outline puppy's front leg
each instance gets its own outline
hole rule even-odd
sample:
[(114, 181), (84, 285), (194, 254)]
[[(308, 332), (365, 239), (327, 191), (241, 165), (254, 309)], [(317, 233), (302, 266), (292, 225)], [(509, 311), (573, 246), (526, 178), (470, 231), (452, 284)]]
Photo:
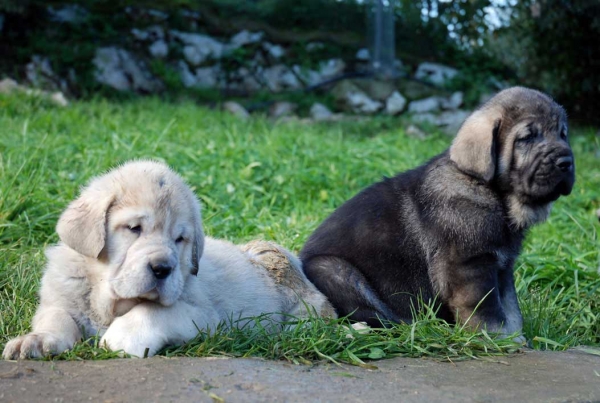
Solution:
[[(514, 281), (513, 271), (511, 267), (500, 271), (499, 272), (499, 280), (500, 296), (506, 319), (506, 321), (503, 326), (502, 333), (508, 335), (522, 331), (523, 321), (522, 315), (520, 310), (516, 291)], [(513, 341), (523, 344), (526, 340), (523, 335), (519, 335)]]
[(197, 335), (199, 329), (204, 330), (212, 323), (216, 324), (218, 320), (216, 316), (212, 318), (201, 308), (190, 305), (182, 301), (178, 301), (174, 304), (167, 307), (151, 302), (145, 302), (137, 305), (124, 315), (115, 319), (108, 328), (101, 340), (101, 345), (115, 351), (121, 350), (128, 354), (139, 357), (143, 357), (147, 348), (149, 357), (156, 354), (159, 350), (169, 345), (183, 344)]
[(14, 359), (39, 358), (49, 354), (60, 353), (73, 347), (76, 341), (80, 340), (82, 336), (79, 328), (75, 321), (67, 311), (61, 308), (40, 306), (35, 314), (32, 325), (33, 331), (30, 333), (16, 338), (8, 342), (3, 352), (3, 359)]
[(442, 298), (456, 316), (457, 323), (466, 324), (473, 329), (485, 327), (490, 332), (503, 332), (503, 324), (507, 322), (501, 299), (498, 281), (498, 268), (496, 264), (488, 262), (480, 258), (471, 258), (462, 264), (450, 264), (443, 277), (446, 279), (445, 286), (442, 290)]

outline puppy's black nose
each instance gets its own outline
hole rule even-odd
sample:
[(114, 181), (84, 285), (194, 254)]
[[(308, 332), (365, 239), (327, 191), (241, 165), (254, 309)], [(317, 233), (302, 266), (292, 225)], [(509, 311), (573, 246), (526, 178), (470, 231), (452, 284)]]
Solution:
[(166, 264), (160, 263), (155, 265), (150, 265), (150, 268), (153, 272), (156, 278), (160, 280), (165, 278), (169, 276), (172, 270), (172, 267)]
[(556, 166), (560, 168), (562, 172), (568, 172), (572, 170), (573, 164), (573, 158), (569, 156), (564, 156), (566, 157), (561, 157), (556, 160)]

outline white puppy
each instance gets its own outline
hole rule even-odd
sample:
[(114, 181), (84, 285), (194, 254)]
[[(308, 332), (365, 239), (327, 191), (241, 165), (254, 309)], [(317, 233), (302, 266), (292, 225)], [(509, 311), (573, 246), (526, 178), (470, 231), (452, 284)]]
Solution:
[(219, 323), (266, 313), (280, 313), (274, 317), (281, 320), (282, 314), (307, 315), (306, 304), (324, 316), (336, 316), (327, 299), (304, 277), (300, 261), (288, 251), (273, 243), (257, 241), (240, 248), (228, 242), (204, 237), (201, 221), (200, 206), (194, 194), (181, 178), (161, 163), (148, 161), (129, 162), (91, 181), (78, 198), (69, 205), (56, 226), (61, 243), (46, 250), (48, 262), (43, 276), (40, 294), (40, 304), (33, 319), (33, 332), (12, 340), (4, 347), (3, 358), (10, 359), (39, 357), (68, 350), (83, 337), (102, 334), (101, 343), (113, 350), (120, 350), (136, 356), (152, 355), (165, 346), (184, 343), (197, 335), (199, 330), (213, 330)]

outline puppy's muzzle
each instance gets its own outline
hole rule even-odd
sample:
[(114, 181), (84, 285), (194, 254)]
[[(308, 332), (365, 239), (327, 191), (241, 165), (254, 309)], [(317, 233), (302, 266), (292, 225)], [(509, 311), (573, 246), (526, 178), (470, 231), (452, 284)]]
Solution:
[(575, 167), (573, 155), (569, 149), (567, 152), (563, 152), (553, 161), (556, 168), (558, 181), (555, 190), (558, 194), (556, 195), (567, 195), (571, 193), (575, 180)]
[(570, 156), (564, 156), (559, 158), (558, 158), (555, 163), (556, 166), (563, 172), (569, 172), (573, 170), (573, 158)]
[(160, 263), (150, 264), (148, 266), (149, 268), (153, 273), (156, 279), (161, 280), (166, 278), (170, 275), (173, 270), (173, 268), (170, 264), (163, 262), (158, 262)]

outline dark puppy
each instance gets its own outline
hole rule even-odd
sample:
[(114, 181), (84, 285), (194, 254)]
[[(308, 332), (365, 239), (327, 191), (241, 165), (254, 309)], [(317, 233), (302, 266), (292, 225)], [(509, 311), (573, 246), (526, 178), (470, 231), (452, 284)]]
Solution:
[(544, 93), (516, 86), (501, 92), (477, 110), (465, 121), (450, 148), (424, 165), (368, 187), (336, 210), (311, 236), (300, 254), (306, 275), (329, 299), (341, 316), (351, 314), (352, 319), (366, 322), (372, 326), (381, 326), (381, 321), (411, 322), (411, 304), (416, 307), (416, 297), (421, 296), (424, 301), (438, 300), (440, 317), (450, 322), (468, 322), (473, 327), (486, 324), (488, 330), (508, 334), (522, 330), (522, 319), (513, 281), (513, 266), (528, 227), (546, 220), (554, 200), (571, 192), (574, 182), (574, 162), (567, 136), (566, 112)]

